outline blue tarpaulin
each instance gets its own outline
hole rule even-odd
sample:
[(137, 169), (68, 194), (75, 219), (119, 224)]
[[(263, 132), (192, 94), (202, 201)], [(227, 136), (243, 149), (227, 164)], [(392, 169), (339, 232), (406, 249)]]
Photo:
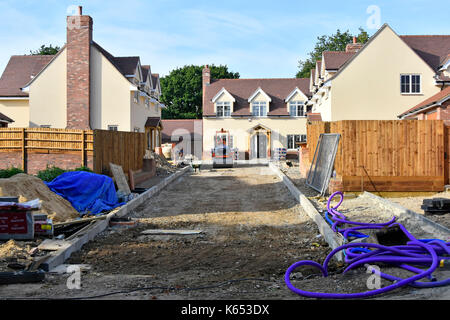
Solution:
[(87, 214), (92, 215), (97, 215), (105, 211), (111, 210), (124, 204), (118, 202), (117, 196), (113, 180), (107, 176), (84, 171), (74, 171), (72, 172), (67, 172), (62, 174), (50, 182), (46, 182), (46, 185), (54, 192), (69, 201), (75, 209), (83, 215)]

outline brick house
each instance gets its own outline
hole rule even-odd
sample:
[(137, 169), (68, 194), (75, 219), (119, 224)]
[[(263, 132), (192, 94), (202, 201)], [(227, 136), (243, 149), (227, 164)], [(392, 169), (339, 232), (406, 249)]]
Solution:
[(55, 56), (12, 56), (0, 80), (0, 112), (15, 120), (14, 127), (43, 127), (77, 129), (95, 129), (146, 132), (153, 144), (152, 149), (160, 144), (160, 128), (146, 128), (148, 118), (160, 118), (163, 105), (159, 100), (161, 92), (159, 75), (152, 72), (150, 65), (142, 65), (139, 56), (115, 57), (93, 40), (93, 20), (90, 16), (82, 14), (82, 7), (80, 7), (77, 15), (67, 17), (67, 42)]
[(278, 149), (287, 149), (288, 153), (297, 154), (300, 143), (306, 141), (306, 129), (307, 113), (306, 102), (310, 96), (309, 85), (310, 79), (306, 78), (264, 79), (211, 79), (209, 66), (204, 66), (203, 74), (203, 159), (211, 159), (211, 151), (216, 145), (224, 142), (233, 149), (237, 149), (239, 160), (253, 159), (269, 159), (274, 157)]

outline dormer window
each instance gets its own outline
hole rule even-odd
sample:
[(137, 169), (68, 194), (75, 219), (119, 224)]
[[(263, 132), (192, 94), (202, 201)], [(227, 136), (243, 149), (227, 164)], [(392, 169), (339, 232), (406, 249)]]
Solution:
[(273, 101), (272, 100), (268, 94), (267, 94), (259, 87), (248, 99), (249, 104), (250, 102), (250, 106), (251, 114), (255, 117), (266, 117), (269, 110), (269, 103)]
[(224, 88), (222, 88), (214, 97), (211, 101), (214, 103), (215, 110), (217, 118), (218, 117), (230, 117), (232, 112), (233, 112), (233, 103), (235, 102), (235, 98)]
[(264, 101), (254, 101), (256, 102), (252, 102), (252, 115), (256, 117), (266, 117), (267, 115), (267, 103)]
[(289, 104), (289, 112), (291, 117), (302, 117), (306, 116), (305, 111), (305, 106), (303, 101), (290, 101)]
[(216, 102), (217, 117), (230, 117), (231, 115), (231, 103), (229, 102)]

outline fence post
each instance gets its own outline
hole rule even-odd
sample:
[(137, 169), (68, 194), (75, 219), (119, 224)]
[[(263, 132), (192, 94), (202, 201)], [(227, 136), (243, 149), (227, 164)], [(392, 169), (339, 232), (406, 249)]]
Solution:
[(26, 174), (27, 172), (27, 159), (26, 140), (26, 129), (24, 128), (22, 128), (22, 139), (21, 143), (22, 159), (22, 169)]
[(88, 166), (86, 164), (85, 147), (85, 130), (82, 130), (81, 143), (81, 157), (82, 167)]

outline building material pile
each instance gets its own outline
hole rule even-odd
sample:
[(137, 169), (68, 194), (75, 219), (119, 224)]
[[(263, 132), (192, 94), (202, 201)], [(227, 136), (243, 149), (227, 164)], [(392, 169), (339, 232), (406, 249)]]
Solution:
[(146, 150), (146, 155), (145, 153), (144, 159), (155, 159), (157, 168), (156, 167), (157, 173), (157, 175), (161, 175), (163, 173), (174, 173), (177, 169), (177, 168), (167, 161), (165, 157), (158, 154), (149, 150)]
[(6, 267), (12, 263), (18, 264), (18, 263), (22, 264), (27, 265), (31, 263), (33, 259), (30, 254), (31, 246), (23, 242), (17, 242), (14, 240), (10, 240), (6, 242), (1, 244), (0, 245), (0, 271), (11, 271), (9, 267)]
[(55, 222), (62, 222), (74, 219), (79, 217), (79, 213), (74, 209), (70, 202), (53, 192), (48, 188), (42, 180), (34, 176), (25, 174), (17, 174), (10, 178), (4, 179), (0, 179), (0, 196), (15, 196), (19, 197), (19, 202), (24, 202), (39, 198), (42, 202), (40, 212), (45, 213)]

